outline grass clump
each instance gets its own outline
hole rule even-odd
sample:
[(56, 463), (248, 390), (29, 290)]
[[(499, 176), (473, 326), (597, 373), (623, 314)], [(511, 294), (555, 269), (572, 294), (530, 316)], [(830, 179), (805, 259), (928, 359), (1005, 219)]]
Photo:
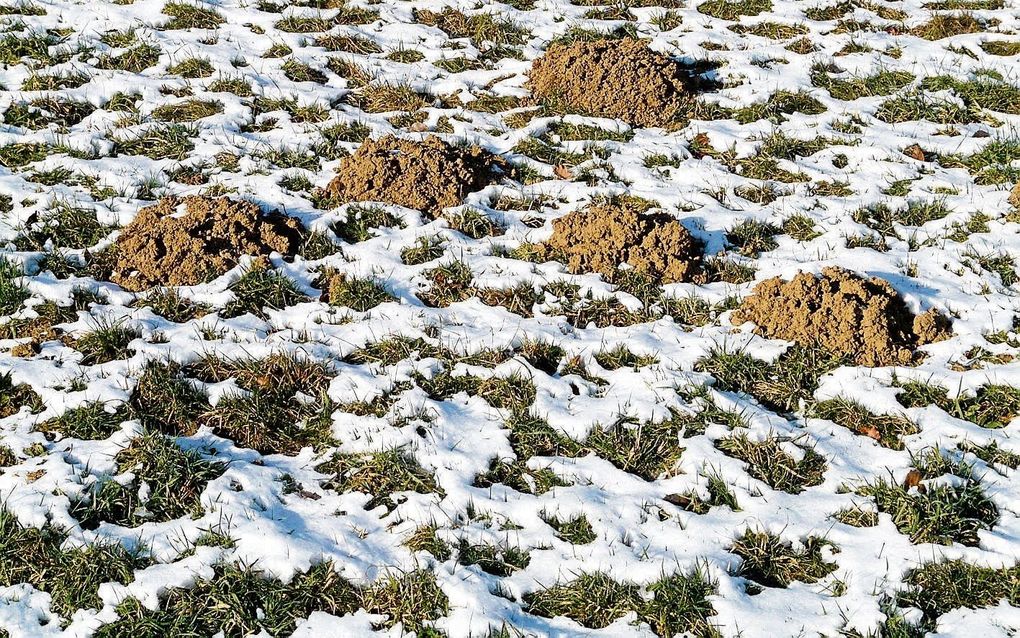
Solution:
[(50, 527), (40, 529), (21, 526), (13, 514), (0, 508), (0, 586), (11, 586), (26, 583), (50, 595), (50, 607), (57, 614), (68, 619), (76, 611), (82, 609), (98, 609), (103, 606), (97, 590), (101, 584), (111, 582), (132, 583), (134, 570), (145, 566), (145, 560), (127, 551), (121, 544), (103, 543), (63, 549), (65, 535)]
[(162, 8), (162, 13), (172, 18), (160, 28), (167, 30), (190, 29), (215, 29), (225, 22), (224, 18), (218, 13), (212, 9), (206, 8), (196, 3), (169, 2)]
[(43, 409), (42, 400), (28, 384), (14, 384), (11, 373), (0, 374), (0, 418), (5, 418), (19, 412), (24, 407), (29, 407), (31, 411), (37, 412)]
[(913, 544), (932, 543), (947, 545), (957, 542), (969, 546), (976, 546), (979, 541), (978, 531), (992, 528), (999, 519), (998, 507), (984, 494), (978, 481), (969, 478), (957, 485), (911, 486), (907, 483), (901, 484), (886, 479), (878, 480), (859, 489), (858, 494), (872, 497), (879, 511), (889, 514), (900, 532), (908, 536)]
[(1009, 386), (993, 384), (982, 386), (976, 390), (973, 397), (961, 394), (951, 400), (944, 388), (918, 381), (910, 381), (902, 384), (897, 399), (904, 407), (917, 408), (934, 405), (955, 417), (969, 421), (984, 428), (995, 429), (1006, 427), (1020, 412), (1020, 389)]
[[(232, 439), (238, 446), (250, 448), (265, 454), (295, 454), (305, 447), (321, 448), (331, 441), (331, 404), (324, 394), (332, 376), (327, 364), (285, 353), (277, 353), (261, 359), (245, 359), (223, 360), (210, 355), (187, 369), (204, 382), (221, 382), (231, 378), (246, 392), (229, 394), (199, 416), (196, 423), (211, 427), (217, 435)], [(168, 420), (181, 419), (200, 408), (199, 398), (193, 389), (188, 389), (185, 380), (178, 378), (172, 391), (176, 404), (182, 409), (178, 412), (171, 412)], [(315, 399), (311, 401), (299, 399), (298, 393)]]
[(31, 295), (27, 288), (19, 282), (24, 273), (20, 267), (4, 258), (0, 257), (0, 315), (9, 315), (17, 312)]
[(130, 417), (126, 409), (120, 406), (112, 410), (108, 404), (97, 401), (93, 401), (76, 408), (71, 408), (59, 416), (42, 422), (35, 427), (36, 431), (51, 435), (58, 433), (64, 437), (68, 437), (86, 440), (98, 440), (105, 439), (119, 429), (122, 423)]
[(698, 361), (695, 367), (715, 377), (717, 387), (722, 390), (743, 392), (757, 399), (764, 407), (784, 413), (792, 412), (803, 402), (810, 402), (820, 377), (848, 362), (845, 357), (829, 354), (815, 348), (792, 346), (771, 364), (741, 352), (728, 352), (721, 348), (714, 348), (708, 356)]
[(124, 138), (114, 138), (113, 150), (114, 154), (137, 155), (144, 156), (156, 160), (167, 160), (184, 161), (194, 148), (193, 138), (199, 133), (196, 128), (182, 124), (169, 124), (149, 126), (143, 131)]
[(253, 263), (238, 280), (228, 287), (235, 297), (224, 308), (222, 313), (224, 317), (236, 317), (246, 313), (250, 313), (262, 319), (268, 319), (267, 310), (279, 310), (309, 300), (293, 280), (271, 268), (263, 259)]
[(463, 539), (458, 546), (458, 562), (464, 566), (476, 565), (483, 571), (489, 574), (501, 577), (506, 577), (511, 575), (516, 571), (526, 568), (530, 562), (530, 556), (528, 552), (512, 545), (503, 547), (484, 544), (470, 544)]
[(421, 494), (439, 494), (441, 499), (444, 493), (435, 481), (434, 476), (419, 465), (412, 455), (398, 449), (367, 454), (336, 454), (329, 460), (315, 467), (318, 472), (334, 476), (323, 483), (323, 487), (343, 493), (358, 492), (372, 496), (365, 505), (366, 509), (374, 509), (381, 505), (391, 509), (400, 502), (394, 496), (401, 492), (415, 492)]
[(776, 535), (766, 532), (759, 532), (748, 529), (734, 541), (729, 550), (741, 558), (742, 562), (735, 575), (744, 577), (766, 587), (784, 588), (794, 581), (814, 583), (832, 573), (837, 567), (836, 563), (827, 562), (823, 554), (823, 548), (828, 547), (835, 549), (831, 542), (815, 537), (808, 537), (800, 548)]
[(697, 12), (724, 20), (733, 21), (739, 20), (743, 16), (755, 16), (772, 10), (771, 0), (710, 0), (697, 6)]
[[(115, 480), (104, 480), (87, 500), (80, 501), (71, 508), (71, 512), (85, 529), (95, 529), (102, 521), (132, 528), (147, 522), (165, 522), (185, 516), (201, 516), (200, 496), (208, 482), (219, 477), (225, 470), (225, 464), (207, 461), (195, 450), (184, 451), (175, 443), (159, 433), (142, 435), (116, 454), (117, 474), (131, 473), (133, 479), (125, 483)], [(143, 482), (149, 487), (144, 502), (139, 495), (139, 485)]]
[(689, 571), (665, 575), (645, 588), (651, 594), (647, 599), (641, 596), (639, 585), (618, 582), (603, 572), (582, 573), (571, 581), (526, 594), (524, 598), (529, 613), (548, 618), (561, 616), (569, 618), (588, 629), (600, 629), (608, 626), (621, 617), (632, 612), (637, 614), (639, 622), (649, 623), (655, 635), (665, 638), (680, 634), (711, 637), (719, 635), (709, 620), (716, 613), (708, 599), (716, 590), (716, 586), (698, 567)]
[(838, 397), (814, 404), (810, 411), (812, 417), (832, 421), (856, 433), (873, 439), (884, 447), (898, 450), (903, 448), (902, 438), (920, 432), (920, 428), (907, 417), (900, 415), (876, 415), (859, 403), (842, 397)]
[(747, 471), (751, 476), (764, 482), (774, 489), (796, 494), (803, 492), (805, 488), (822, 484), (827, 465), (823, 457), (810, 449), (802, 449), (799, 460), (785, 450), (783, 444), (788, 442), (773, 434), (760, 441), (752, 441), (743, 433), (717, 440), (716, 446), (726, 454), (747, 463)]
[(363, 312), (373, 308), (380, 304), (394, 300), (385, 287), (375, 280), (371, 278), (354, 277), (343, 274), (337, 274), (330, 278), (328, 286), (328, 301), (330, 305), (346, 307), (356, 311)]
[(903, 88), (915, 80), (914, 75), (906, 71), (892, 71), (884, 70), (869, 76), (858, 76), (834, 77), (830, 72), (830, 68), (822, 64), (816, 64), (811, 68), (810, 78), (813, 85), (828, 91), (832, 97), (841, 100), (854, 100), (864, 97), (880, 96), (889, 95)]
[(1003, 600), (1016, 607), (1020, 601), (1020, 567), (994, 568), (975, 565), (959, 559), (929, 562), (907, 573), (905, 580), (908, 588), (896, 595), (896, 603), (902, 607), (915, 607), (922, 611), (921, 627), (927, 631), (935, 631), (938, 618), (945, 613), (959, 608), (976, 609), (991, 607)]
[(431, 621), (445, 614), (449, 602), (430, 573), (423, 571), (388, 576), (375, 584), (359, 587), (340, 576), (333, 564), (326, 562), (315, 566), (285, 584), (250, 567), (222, 564), (215, 567), (212, 579), (199, 579), (190, 589), (172, 588), (162, 595), (159, 608), (151, 611), (135, 599), (129, 599), (117, 607), (120, 619), (100, 628), (95, 635), (101, 638), (155, 638), (166, 636), (254, 635), (264, 632), (271, 636), (289, 636), (300, 621), (318, 610), (340, 617), (362, 609), (387, 616), (381, 624), (389, 628), (401, 622), (406, 631), (424, 632)]
[(566, 519), (562, 519), (555, 515), (542, 514), (543, 520), (556, 531), (557, 536), (562, 540), (573, 545), (585, 545), (594, 542), (598, 537), (587, 518), (584, 514), (578, 514)]
[(210, 407), (205, 393), (184, 376), (179, 366), (174, 363), (152, 360), (147, 362), (133, 392), (129, 403), (135, 415), (146, 429), (176, 436), (188, 435), (194, 432), (196, 420)]

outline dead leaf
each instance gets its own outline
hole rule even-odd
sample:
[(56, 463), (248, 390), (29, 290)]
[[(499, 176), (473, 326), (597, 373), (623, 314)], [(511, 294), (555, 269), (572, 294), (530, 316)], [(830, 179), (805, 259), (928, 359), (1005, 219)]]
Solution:
[(922, 478), (921, 472), (917, 469), (911, 469), (906, 476), (903, 483), (903, 488), (907, 490), (920, 485)]
[(559, 179), (568, 180), (573, 178), (573, 175), (569, 168), (563, 165), (556, 165), (553, 170), (555, 176)]

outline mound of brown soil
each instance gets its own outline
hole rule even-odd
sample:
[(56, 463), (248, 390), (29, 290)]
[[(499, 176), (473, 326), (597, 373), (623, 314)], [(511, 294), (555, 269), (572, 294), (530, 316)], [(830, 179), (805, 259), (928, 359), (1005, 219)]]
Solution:
[(419, 210), (433, 217), (438, 216), (444, 208), (460, 205), (467, 194), (481, 189), (495, 181), (505, 164), (500, 158), (477, 146), (463, 147), (450, 145), (437, 137), (428, 137), (421, 141), (416, 141), (387, 136), (378, 140), (366, 140), (353, 155), (341, 160), (337, 175), (327, 188), (328, 193), (344, 201), (377, 201)]
[(551, 45), (543, 56), (533, 62), (528, 85), (536, 96), (569, 110), (591, 116), (617, 118), (636, 126), (664, 126), (675, 121), (689, 102), (689, 88), (680, 66), (668, 56), (651, 50), (643, 41), (628, 38), (617, 40), (604, 40)]
[(582, 209), (572, 212), (553, 222), (553, 234), (546, 244), (547, 248), (565, 258), (569, 270), (574, 273), (597, 272), (612, 280), (623, 262), (660, 283), (670, 283), (698, 280), (701, 272), (702, 245), (682, 224), (666, 213), (645, 213), (648, 205), (624, 199), (594, 203)]
[(759, 282), (754, 291), (732, 315), (732, 323), (739, 324), (750, 321), (756, 324), (756, 332), (767, 337), (794, 341), (804, 345), (817, 346), (832, 353), (850, 356), (860, 365), (869, 366), (909, 364), (915, 360), (913, 348), (947, 338), (950, 333), (949, 320), (933, 309), (916, 317), (888, 281), (875, 277), (867, 279), (843, 268), (831, 267), (823, 270), (821, 276), (802, 272), (788, 282), (778, 277)]
[[(274, 251), (283, 254), (293, 254), (298, 248), (304, 234), (299, 220), (274, 212), (263, 214), (258, 205), (251, 202), (221, 197), (190, 196), (183, 199), (172, 197), (163, 198), (156, 205), (142, 209), (118, 237), (113, 255), (111, 280), (128, 290), (137, 291), (157, 285), (197, 285), (220, 275), (236, 265), (241, 255), (266, 255)], [(182, 202), (186, 211), (179, 215), (176, 210)]]
[(1020, 182), (1018, 182), (1013, 188), (1008, 198), (1008, 202), (1015, 208), (1020, 209)]

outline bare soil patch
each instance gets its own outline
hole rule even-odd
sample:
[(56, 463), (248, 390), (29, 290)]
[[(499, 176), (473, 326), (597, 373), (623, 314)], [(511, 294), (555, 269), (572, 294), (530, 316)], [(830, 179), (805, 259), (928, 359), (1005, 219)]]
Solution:
[[(240, 255), (267, 255), (274, 252), (292, 256), (299, 248), (304, 232), (299, 221), (275, 211), (266, 214), (253, 202), (220, 197), (191, 196), (186, 198), (166, 197), (153, 206), (142, 209), (118, 237), (112, 257), (110, 279), (127, 290), (138, 291), (158, 285), (195, 285), (211, 280), (237, 265)], [(183, 214), (178, 210), (183, 203)]]
[(778, 277), (759, 282), (754, 291), (732, 315), (732, 323), (736, 325), (749, 321), (756, 324), (756, 332), (767, 337), (788, 340), (850, 357), (863, 366), (906, 365), (917, 361), (914, 348), (948, 338), (951, 333), (950, 321), (934, 309), (915, 316), (889, 282), (876, 277), (866, 278), (841, 268), (831, 267), (823, 270), (821, 276), (802, 272), (788, 282)]
[(421, 211), (434, 218), (445, 208), (460, 205), (467, 194), (482, 189), (496, 180), (506, 165), (502, 159), (478, 146), (454, 146), (437, 137), (430, 137), (417, 141), (387, 136), (378, 140), (366, 140), (355, 153), (341, 161), (337, 175), (327, 188), (330, 195), (345, 201), (375, 201), (394, 204)]
[(649, 207), (646, 202), (625, 198), (618, 198), (613, 200), (599, 201), (553, 221), (553, 234), (546, 244), (546, 248), (565, 260), (572, 273), (598, 272), (611, 281), (616, 277), (620, 265), (625, 263), (659, 283), (698, 281), (702, 278), (702, 244), (676, 219), (664, 212), (647, 212)]
[(681, 66), (669, 56), (651, 50), (645, 42), (629, 38), (616, 40), (578, 41), (567, 45), (557, 44), (551, 45), (544, 55), (533, 62), (529, 84), (535, 96), (565, 110), (591, 116), (617, 118), (632, 125), (647, 127), (666, 126), (677, 121), (691, 102), (691, 88)]

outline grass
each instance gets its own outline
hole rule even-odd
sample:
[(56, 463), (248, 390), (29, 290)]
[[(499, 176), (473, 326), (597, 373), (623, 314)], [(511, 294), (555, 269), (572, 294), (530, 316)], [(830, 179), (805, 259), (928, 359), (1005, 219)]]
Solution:
[(835, 570), (838, 565), (826, 561), (823, 552), (824, 547), (835, 547), (828, 541), (815, 537), (809, 537), (798, 547), (776, 535), (748, 529), (730, 545), (729, 551), (741, 558), (742, 562), (735, 573), (765, 587), (784, 588), (793, 582), (815, 583)]
[(373, 584), (359, 587), (342, 578), (331, 563), (319, 563), (286, 584), (251, 567), (228, 564), (218, 565), (211, 579), (201, 578), (190, 589), (172, 588), (162, 594), (159, 609), (150, 610), (135, 599), (129, 599), (117, 606), (120, 619), (99, 628), (95, 635), (101, 638), (154, 638), (173, 635), (249, 635), (264, 632), (271, 636), (288, 636), (295, 630), (298, 621), (317, 611), (343, 616), (364, 608), (370, 613), (381, 613), (387, 618), (380, 623), (387, 628), (402, 622), (405, 630), (422, 632), (429, 623), (446, 612), (449, 602), (431, 574), (423, 571), (388, 576)]
[(271, 268), (268, 264), (261, 260), (253, 263), (229, 288), (234, 298), (223, 308), (222, 315), (228, 318), (250, 313), (262, 319), (268, 319), (267, 310), (280, 310), (308, 300), (293, 280)]
[(93, 246), (105, 239), (115, 228), (98, 222), (95, 210), (77, 205), (69, 201), (54, 201), (46, 211), (40, 215), (38, 221), (25, 230), (16, 242), (23, 250), (42, 250), (48, 245), (54, 248), (86, 249)]
[(985, 385), (977, 389), (974, 396), (960, 395), (952, 399), (948, 398), (948, 394), (944, 388), (917, 381), (911, 381), (901, 384), (902, 391), (897, 395), (897, 400), (906, 407), (911, 408), (925, 407), (934, 405), (955, 417), (972, 422), (982, 427), (992, 429), (1003, 428), (1020, 413), (1020, 389), (1002, 385)]
[[(221, 398), (215, 406), (202, 412), (196, 423), (211, 427), (216, 434), (233, 440), (236, 444), (266, 454), (295, 454), (305, 447), (320, 449), (331, 443), (332, 406), (324, 394), (332, 375), (326, 364), (295, 355), (279, 353), (260, 359), (242, 359), (224, 360), (209, 355), (186, 370), (204, 382), (220, 382), (232, 377), (246, 393), (232, 393)], [(188, 388), (186, 381), (179, 378), (172, 390), (172, 395), (186, 415), (196, 410), (200, 404), (198, 396)], [(312, 401), (300, 400), (297, 393), (313, 397)]]
[(510, 20), (498, 17), (498, 15), (490, 13), (478, 13), (467, 15), (450, 7), (444, 7), (443, 11), (437, 12), (425, 9), (415, 9), (412, 14), (416, 22), (439, 28), (453, 38), (467, 38), (480, 50), (483, 44), (506, 45), (523, 45), (530, 33)]
[(711, 0), (697, 5), (697, 12), (724, 20), (733, 21), (739, 20), (743, 16), (755, 16), (773, 9), (771, 0)]
[(122, 321), (102, 318), (96, 318), (93, 329), (83, 334), (73, 341), (73, 347), (83, 355), (80, 361), (82, 365), (97, 365), (128, 357), (131, 350), (130, 345), (132, 341), (141, 337), (141, 333), (139, 329)]
[(765, 119), (777, 123), (781, 123), (786, 120), (785, 115), (800, 113), (807, 115), (818, 115), (825, 112), (825, 106), (819, 101), (804, 91), (796, 91), (780, 90), (770, 96), (767, 101), (736, 109), (733, 113), (733, 117), (740, 123), (745, 124)]
[(801, 458), (796, 458), (783, 449), (783, 444), (789, 442), (775, 435), (771, 435), (760, 441), (751, 440), (743, 432), (720, 439), (716, 443), (716, 447), (726, 454), (742, 461), (747, 464), (747, 471), (751, 476), (764, 482), (774, 489), (793, 494), (799, 494), (809, 487), (822, 484), (827, 465), (824, 457), (810, 449), (802, 449)]
[(981, 75), (968, 80), (962, 80), (949, 76), (940, 75), (925, 78), (921, 83), (922, 88), (931, 91), (951, 91), (957, 95), (969, 109), (975, 110), (984, 109), (1011, 114), (1020, 114), (1020, 87), (1003, 80), (1000, 76)]
[(225, 22), (224, 18), (218, 13), (212, 9), (203, 7), (196, 3), (169, 2), (162, 8), (162, 13), (172, 18), (160, 27), (166, 30), (189, 29), (215, 29)]
[(437, 494), (442, 498), (443, 492), (436, 482), (433, 475), (420, 466), (413, 456), (402, 450), (395, 449), (383, 452), (364, 454), (336, 454), (329, 460), (317, 466), (316, 471), (333, 476), (323, 483), (323, 487), (342, 493), (358, 492), (372, 496), (365, 505), (366, 509), (374, 509), (382, 505), (391, 510), (398, 502), (394, 495), (404, 492), (415, 492), (421, 494)]
[(889, 514), (897, 528), (915, 544), (932, 543), (947, 545), (955, 542), (975, 547), (979, 541), (978, 531), (992, 528), (999, 519), (998, 509), (984, 493), (978, 481), (968, 480), (958, 485), (937, 485), (920, 490), (908, 489), (905, 485), (883, 479), (870, 483), (857, 491), (862, 495), (872, 497), (879, 511)]
[(394, 297), (388, 293), (385, 287), (374, 279), (348, 276), (341, 274), (331, 277), (328, 286), (328, 302), (332, 305), (344, 307), (361, 312), (366, 311), (386, 302), (394, 301)]
[(221, 113), (224, 106), (219, 102), (211, 100), (189, 99), (181, 102), (159, 106), (153, 110), (151, 114), (155, 119), (167, 122), (180, 123), (188, 123)]
[(347, 210), (347, 216), (345, 221), (336, 223), (330, 228), (339, 238), (349, 243), (356, 243), (368, 240), (375, 236), (374, 229), (381, 228), (404, 228), (404, 223), (400, 218), (380, 207), (350, 206)]
[(912, 74), (905, 71), (894, 71), (884, 70), (869, 76), (832, 77), (830, 68), (823, 64), (817, 63), (811, 68), (810, 78), (813, 85), (828, 91), (832, 97), (841, 100), (853, 100), (864, 97), (881, 96), (889, 95), (905, 87), (916, 79)]
[(41, 411), (43, 407), (42, 400), (28, 384), (14, 384), (10, 372), (0, 374), (0, 418), (5, 418), (19, 412), (22, 408), (27, 407), (34, 412)]
[(773, 363), (767, 363), (743, 352), (729, 352), (719, 347), (714, 348), (708, 356), (698, 361), (696, 365), (697, 369), (707, 372), (715, 378), (717, 387), (722, 390), (743, 392), (753, 397), (767, 408), (784, 413), (793, 412), (804, 402), (810, 402), (821, 376), (847, 363), (843, 358), (812, 348), (792, 346)]
[(133, 412), (147, 430), (159, 432), (174, 436), (188, 435), (193, 433), (197, 419), (210, 408), (206, 394), (192, 382), (187, 379), (177, 364), (150, 359), (145, 365), (132, 394), (129, 402)]
[[(225, 470), (225, 464), (207, 461), (195, 450), (183, 450), (171, 440), (158, 433), (144, 435), (134, 440), (115, 456), (118, 474), (131, 473), (132, 479), (126, 483), (109, 479), (100, 482), (88, 499), (75, 503), (70, 512), (85, 529), (95, 529), (103, 521), (127, 527), (134, 527), (147, 522), (165, 522), (185, 516), (198, 517), (201, 513), (200, 496), (208, 482), (219, 477)], [(143, 502), (139, 496), (139, 485), (144, 482), (149, 487), (146, 498)]]
[(519, 570), (527, 568), (530, 562), (530, 556), (528, 552), (514, 546), (496, 546), (484, 544), (470, 544), (462, 539), (458, 546), (458, 562), (464, 566), (476, 565), (483, 571), (489, 574), (500, 577), (507, 577)]
[(127, 137), (114, 138), (113, 154), (137, 155), (144, 156), (154, 160), (167, 160), (184, 161), (190, 152), (194, 150), (194, 143), (193, 138), (197, 136), (198, 132), (196, 128), (182, 124), (167, 124), (146, 127), (143, 131), (132, 134)]
[(684, 449), (679, 444), (684, 423), (677, 412), (673, 418), (655, 422), (636, 423), (631, 419), (619, 418), (606, 428), (596, 424), (583, 443), (584, 452), (592, 453), (608, 461), (621, 470), (629, 472), (649, 481), (674, 475)]
[(563, 519), (555, 515), (543, 514), (542, 518), (548, 525), (554, 529), (558, 538), (573, 545), (586, 545), (595, 541), (598, 537), (587, 518), (582, 513)]
[(1002, 600), (1015, 607), (1020, 601), (1020, 567), (992, 568), (971, 564), (963, 560), (943, 560), (929, 562), (908, 572), (905, 579), (907, 589), (896, 594), (896, 603), (903, 607), (916, 607), (922, 611), (921, 627), (928, 631), (934, 631), (939, 617), (948, 612), (959, 608), (980, 609), (994, 606)]
[(69, 409), (59, 416), (47, 420), (35, 426), (35, 430), (50, 435), (58, 433), (63, 437), (87, 440), (100, 440), (105, 439), (121, 428), (121, 424), (131, 416), (121, 405), (115, 409), (103, 402), (93, 401), (76, 408)]
[(643, 597), (639, 586), (615, 580), (605, 573), (597, 572), (582, 573), (570, 581), (525, 594), (526, 610), (531, 614), (550, 618), (561, 616), (569, 618), (589, 629), (600, 629), (608, 626), (621, 617), (632, 612), (636, 613), (639, 621), (648, 623), (656, 635), (665, 638), (680, 634), (686, 634), (709, 637), (718, 635), (710, 620), (715, 612), (707, 597), (715, 593), (715, 585), (698, 567), (689, 571), (665, 575), (646, 587), (650, 597)]
[(21, 278), (24, 274), (20, 266), (16, 265), (4, 258), (0, 257), (0, 315), (10, 315), (19, 310), (31, 295), (27, 288), (21, 282)]
[(919, 433), (921, 429), (906, 416), (893, 414), (876, 415), (859, 403), (842, 397), (819, 402), (812, 406), (810, 413), (812, 417), (830, 420), (856, 433), (873, 439), (884, 447), (899, 450), (904, 448), (902, 438)]
[(49, 594), (51, 610), (68, 620), (75, 611), (82, 609), (98, 609), (103, 606), (97, 590), (101, 584), (111, 582), (126, 584), (133, 581), (134, 571), (145, 566), (145, 560), (115, 543), (100, 543), (63, 549), (65, 535), (52, 527), (36, 528), (22, 526), (7, 509), (0, 509), (0, 585), (8, 586), (26, 583)]

